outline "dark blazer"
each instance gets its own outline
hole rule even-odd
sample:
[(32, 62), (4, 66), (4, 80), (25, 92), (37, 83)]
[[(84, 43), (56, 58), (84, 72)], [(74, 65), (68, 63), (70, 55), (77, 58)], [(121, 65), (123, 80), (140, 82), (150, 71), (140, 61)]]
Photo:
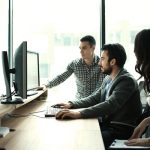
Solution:
[(105, 92), (106, 86), (111, 80), (110, 76), (106, 76), (104, 80), (100, 89), (94, 94), (86, 98), (84, 98), (78, 101), (71, 101), (72, 105), (73, 103), (73, 108), (85, 108), (80, 111), (83, 118), (99, 117), (103, 117), (104, 120), (109, 121), (114, 121), (131, 124), (132, 125), (136, 125), (136, 121), (137, 119), (141, 114), (142, 106), (141, 108), (140, 93), (138, 87), (138, 85), (136, 81), (131, 74), (124, 69), (121, 69), (121, 70), (114, 80), (113, 80), (108, 93), (107, 92), (108, 97), (106, 99), (105, 96)]

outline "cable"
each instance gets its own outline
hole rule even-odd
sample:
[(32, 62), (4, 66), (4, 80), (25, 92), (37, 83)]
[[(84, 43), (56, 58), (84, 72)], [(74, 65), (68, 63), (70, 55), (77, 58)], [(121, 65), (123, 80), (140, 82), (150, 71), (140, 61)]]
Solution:
[(47, 110), (42, 110), (40, 111), (28, 113), (29, 114), (31, 114), (43, 112)]
[[(14, 117), (16, 118), (19, 117), (17, 118), (22, 117), (34, 116), (42, 118), (42, 117), (35, 115), (33, 114), (36, 113), (40, 113), (45, 111), (47, 110), (40, 110), (42, 111), (33, 112), (26, 114), (21, 115), (23, 114), (8, 114), (10, 113), (6, 114), (10, 117)], [(45, 118), (44, 116), (43, 118)]]
[(32, 116), (40, 118), (45, 118), (45, 116), (43, 117), (36, 115), (30, 115)]
[(32, 116), (41, 118), (45, 118), (46, 117), (42, 117), (37, 115), (31, 114), (33, 115), (26, 115), (14, 114), (8, 114), (9, 117), (19, 118), (22, 117), (27, 117)]
[(27, 115), (15, 114), (6, 114), (10, 117), (18, 118), (23, 117), (27, 117), (31, 115)]
[(6, 97), (6, 95), (1, 95), (1, 100), (7, 99), (16, 94), (15, 89), (11, 94), (10, 96)]

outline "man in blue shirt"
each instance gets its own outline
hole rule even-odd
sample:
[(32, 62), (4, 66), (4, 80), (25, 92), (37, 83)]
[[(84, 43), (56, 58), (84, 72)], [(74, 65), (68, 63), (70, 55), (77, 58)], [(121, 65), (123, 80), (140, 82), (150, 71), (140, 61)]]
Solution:
[(88, 35), (81, 38), (79, 48), (80, 48), (81, 58), (76, 59), (69, 63), (65, 71), (61, 74), (57, 76), (51, 81), (48, 82), (46, 86), (47, 88), (51, 88), (60, 84), (66, 80), (73, 74), (75, 75), (76, 83), (77, 88), (76, 99), (78, 99), (86, 97), (90, 95), (100, 87), (105, 76), (101, 71), (99, 68), (98, 63), (100, 59), (99, 57), (94, 54), (94, 52), (96, 44), (94, 37)]

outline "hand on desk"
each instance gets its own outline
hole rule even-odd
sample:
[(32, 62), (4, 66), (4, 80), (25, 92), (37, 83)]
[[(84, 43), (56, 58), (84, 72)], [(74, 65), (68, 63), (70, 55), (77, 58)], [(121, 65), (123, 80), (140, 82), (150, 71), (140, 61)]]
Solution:
[(134, 131), (132, 135), (129, 139), (129, 140), (125, 142), (126, 145), (135, 146), (143, 146), (150, 145), (150, 138), (140, 138), (142, 134), (146, 128), (150, 123), (150, 117), (148, 117), (144, 119), (134, 130)]
[(55, 108), (70, 109), (72, 107), (71, 104), (72, 103), (59, 103), (57, 104), (51, 106)]
[(74, 111), (70, 111), (69, 109), (65, 109), (60, 111), (56, 114), (56, 119), (77, 119), (81, 118), (81, 116), (80, 112)]
[(150, 146), (150, 138), (135, 138), (137, 139), (132, 139), (125, 142), (126, 145), (131, 146)]

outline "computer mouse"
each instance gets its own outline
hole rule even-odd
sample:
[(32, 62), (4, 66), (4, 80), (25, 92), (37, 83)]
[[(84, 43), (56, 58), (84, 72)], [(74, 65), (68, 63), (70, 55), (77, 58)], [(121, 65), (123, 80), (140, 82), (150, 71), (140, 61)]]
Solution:
[(61, 105), (57, 104), (53, 105), (50, 107), (57, 108), (61, 108)]

